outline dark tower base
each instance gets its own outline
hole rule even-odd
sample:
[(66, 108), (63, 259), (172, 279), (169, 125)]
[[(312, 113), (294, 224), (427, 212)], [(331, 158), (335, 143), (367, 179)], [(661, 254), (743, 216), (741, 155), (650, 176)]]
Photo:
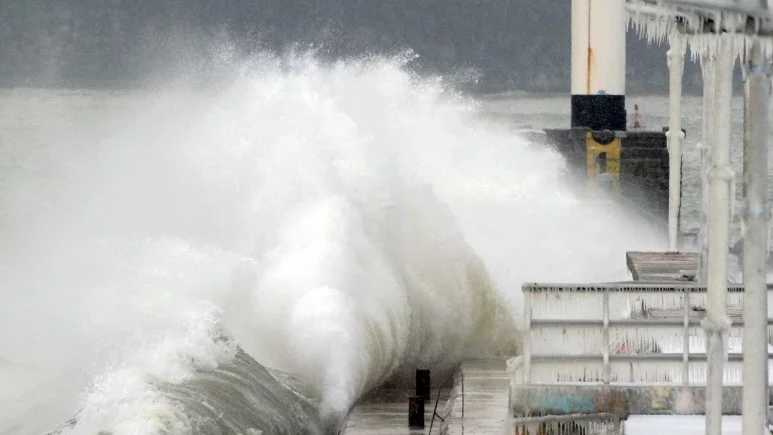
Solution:
[(608, 130), (617, 131), (625, 131), (627, 119), (624, 95), (611, 95), (602, 94), (598, 95), (571, 95), (571, 127), (574, 128), (584, 127), (594, 131)]

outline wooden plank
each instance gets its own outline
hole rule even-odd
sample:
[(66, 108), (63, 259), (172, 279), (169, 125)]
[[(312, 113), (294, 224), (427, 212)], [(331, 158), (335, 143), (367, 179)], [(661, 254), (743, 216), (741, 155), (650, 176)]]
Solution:
[(697, 273), (699, 265), (699, 253), (689, 252), (626, 252), (626, 264), (635, 281), (685, 281), (692, 280)]

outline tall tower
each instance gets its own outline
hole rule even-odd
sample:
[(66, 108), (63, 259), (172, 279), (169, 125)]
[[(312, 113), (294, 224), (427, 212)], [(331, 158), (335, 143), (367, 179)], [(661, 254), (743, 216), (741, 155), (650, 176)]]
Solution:
[(545, 129), (548, 139), (565, 157), (574, 175), (586, 181), (591, 191), (609, 191), (623, 199), (622, 204), (635, 204), (639, 210), (647, 210), (653, 218), (666, 224), (669, 207), (669, 158), (664, 130), (627, 129), (626, 95), (626, 2), (622, 0), (571, 0), (571, 111), (570, 128)]
[(571, 126), (588, 128), (595, 131), (603, 130), (626, 131), (625, 85), (626, 43), (625, 6), (623, 0), (572, 0), (571, 31)]

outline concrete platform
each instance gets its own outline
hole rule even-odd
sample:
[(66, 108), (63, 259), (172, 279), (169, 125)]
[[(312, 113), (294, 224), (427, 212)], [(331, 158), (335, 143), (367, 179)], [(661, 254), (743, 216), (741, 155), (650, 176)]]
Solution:
[(446, 414), (445, 421), (442, 426), (443, 434), (454, 435), (470, 434), (483, 435), (499, 435), (503, 433), (508, 415), (508, 406), (510, 377), (506, 369), (506, 361), (502, 360), (494, 361), (471, 361), (463, 363), (455, 376), (453, 393), (449, 399)]
[(635, 281), (652, 281), (656, 282), (679, 281), (691, 281), (696, 275), (699, 268), (699, 254), (688, 252), (676, 252), (672, 253), (664, 252), (626, 252), (626, 264)]
[[(439, 395), (438, 408), (438, 414), (445, 409), (450, 388), (431, 389), (432, 400), (424, 402), (424, 411), (425, 429), (410, 429), (408, 423), (408, 400), (415, 392), (407, 390), (382, 389), (375, 392), (356, 406), (350, 414), (346, 424), (340, 435), (418, 435), (429, 434), (435, 404)], [(431, 432), (439, 435), (441, 420), (436, 417)]]
[(504, 359), (494, 361), (471, 361), (463, 363), (456, 371), (452, 385), (440, 389), (437, 415), (430, 433), (430, 428), (435, 402), (438, 395), (438, 389), (432, 388), (432, 400), (425, 402), (425, 429), (409, 429), (408, 424), (408, 398), (415, 392), (408, 390), (379, 390), (354, 407), (340, 435), (391, 435), (454, 434), (499, 435), (503, 433), (504, 423), (508, 414), (509, 378)]

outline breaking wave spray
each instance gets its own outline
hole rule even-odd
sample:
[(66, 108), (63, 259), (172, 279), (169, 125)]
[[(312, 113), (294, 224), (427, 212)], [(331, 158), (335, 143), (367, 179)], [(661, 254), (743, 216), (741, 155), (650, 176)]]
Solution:
[[(564, 163), (554, 152), (528, 143), (479, 117), (476, 102), (444, 88), (440, 79), (416, 77), (404, 69), (405, 59), (365, 59), (322, 64), (311, 55), (233, 62), (227, 78), (204, 86), (125, 94), (45, 94), (57, 108), (71, 101), (108, 100), (124, 109), (108, 123), (95, 121), (92, 127), (51, 135), (47, 148), (31, 150), (14, 141), (0, 152), (24, 164), (10, 165), (2, 184), (0, 268), (4, 303), (0, 309), (1, 425), (8, 434), (44, 431), (62, 422), (63, 433), (226, 433), (291, 432), (306, 423), (308, 432), (339, 423), (359, 396), (387, 380), (418, 368), (447, 369), (467, 357), (510, 356), (517, 352), (521, 282), (528, 281), (576, 281), (624, 278), (624, 249), (653, 247), (655, 240), (633, 229), (635, 221), (610, 209), (586, 206), (561, 180)], [(258, 376), (263, 366), (293, 375)], [(281, 396), (286, 389), (304, 400)], [(302, 413), (316, 416), (299, 423)]]

